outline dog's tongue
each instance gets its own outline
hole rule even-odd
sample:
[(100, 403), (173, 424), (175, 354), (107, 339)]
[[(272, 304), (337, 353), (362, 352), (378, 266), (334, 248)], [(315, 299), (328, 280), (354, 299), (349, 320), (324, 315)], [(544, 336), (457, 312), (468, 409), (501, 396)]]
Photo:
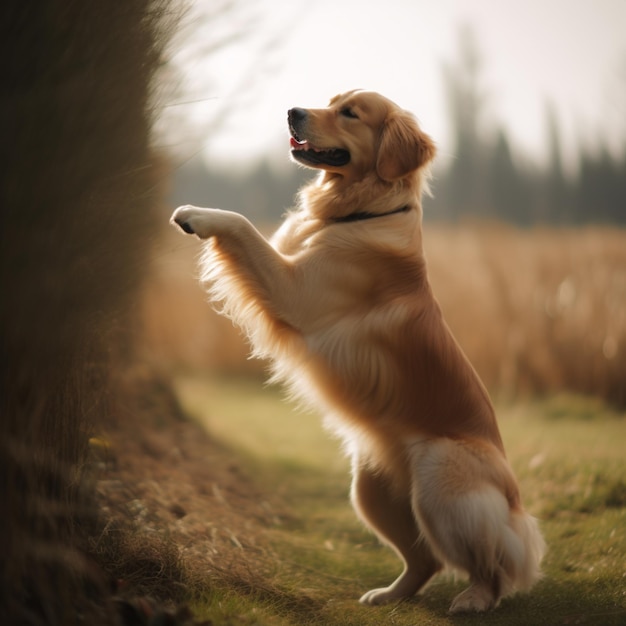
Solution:
[(290, 142), (291, 148), (297, 150), (301, 149), (305, 149), (309, 146), (307, 146), (307, 141), (298, 142), (294, 137), (290, 137)]

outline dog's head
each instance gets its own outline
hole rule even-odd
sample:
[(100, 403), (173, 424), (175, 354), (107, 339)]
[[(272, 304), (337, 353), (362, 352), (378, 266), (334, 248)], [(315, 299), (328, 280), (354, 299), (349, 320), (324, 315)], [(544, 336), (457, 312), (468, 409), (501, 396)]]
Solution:
[(406, 177), (431, 161), (435, 153), (435, 147), (430, 137), (421, 131), (413, 115), (377, 93), (359, 90), (355, 90), (334, 97), (327, 108), (321, 109), (294, 108), (289, 110), (288, 119), (291, 136), (292, 157), (301, 164), (342, 176), (349, 180), (357, 180), (374, 171), (382, 181), (393, 182)]

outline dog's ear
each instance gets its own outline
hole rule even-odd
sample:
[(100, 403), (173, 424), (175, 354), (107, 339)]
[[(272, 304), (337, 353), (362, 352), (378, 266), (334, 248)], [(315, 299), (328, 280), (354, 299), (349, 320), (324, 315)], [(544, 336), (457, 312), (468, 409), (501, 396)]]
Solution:
[(436, 151), (434, 143), (431, 138), (420, 130), (413, 116), (406, 112), (392, 113), (386, 120), (381, 133), (376, 166), (377, 173), (383, 180), (391, 182), (402, 178), (411, 172), (423, 166), (433, 159)]

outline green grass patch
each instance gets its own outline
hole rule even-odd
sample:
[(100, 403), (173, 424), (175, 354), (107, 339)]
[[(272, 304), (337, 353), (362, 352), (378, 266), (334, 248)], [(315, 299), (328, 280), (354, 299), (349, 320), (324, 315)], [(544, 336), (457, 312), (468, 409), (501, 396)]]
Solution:
[(323, 431), (318, 416), (299, 413), (283, 400), (279, 391), (254, 381), (213, 380), (186, 376), (175, 382), (185, 409), (203, 423), (210, 433), (236, 451), (263, 488), (279, 493), (292, 511), (283, 524), (270, 532), (274, 565), (268, 584), (245, 590), (226, 585), (195, 601), (196, 610), (217, 624), (258, 624), (300, 626), (319, 624), (365, 626), (423, 624), (492, 624), (496, 625), (569, 624), (626, 624), (626, 416), (616, 414), (598, 402), (572, 396), (499, 407), (500, 425), (509, 457), (519, 479), (526, 507), (540, 520), (548, 545), (543, 580), (529, 593), (504, 600), (498, 610), (483, 616), (447, 616), (447, 608), (465, 583), (447, 575), (437, 576), (423, 594), (409, 601), (382, 607), (359, 606), (357, 597), (372, 587), (390, 584), (402, 567), (392, 551), (382, 546), (357, 521), (348, 502), (349, 466), (338, 444)]

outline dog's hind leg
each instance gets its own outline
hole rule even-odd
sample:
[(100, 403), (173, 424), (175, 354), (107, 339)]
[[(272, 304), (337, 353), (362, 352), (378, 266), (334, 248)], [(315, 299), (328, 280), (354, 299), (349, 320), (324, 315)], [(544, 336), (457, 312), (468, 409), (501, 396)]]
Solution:
[(519, 497), (512, 473), (500, 451), (488, 445), (442, 439), (416, 445), (413, 450), (412, 469), (414, 473), (414, 510), (434, 552), (441, 560), (468, 573), (470, 578), (470, 586), (455, 598), (449, 612), (485, 611), (497, 607), (500, 598), (516, 590), (529, 588), (539, 575), (539, 563), (544, 550), (544, 544), (535, 521), (520, 508)]
[(367, 467), (361, 467), (355, 462), (351, 499), (356, 512), (365, 524), (375, 532), (379, 539), (393, 548), (404, 562), (404, 572), (388, 587), (373, 589), (363, 595), (359, 601), (365, 604), (380, 604), (413, 596), (441, 568), (441, 564), (433, 555), (428, 545), (422, 536), (412, 511), (409, 492), (404, 496), (394, 494), (390, 480), (383, 475)]

